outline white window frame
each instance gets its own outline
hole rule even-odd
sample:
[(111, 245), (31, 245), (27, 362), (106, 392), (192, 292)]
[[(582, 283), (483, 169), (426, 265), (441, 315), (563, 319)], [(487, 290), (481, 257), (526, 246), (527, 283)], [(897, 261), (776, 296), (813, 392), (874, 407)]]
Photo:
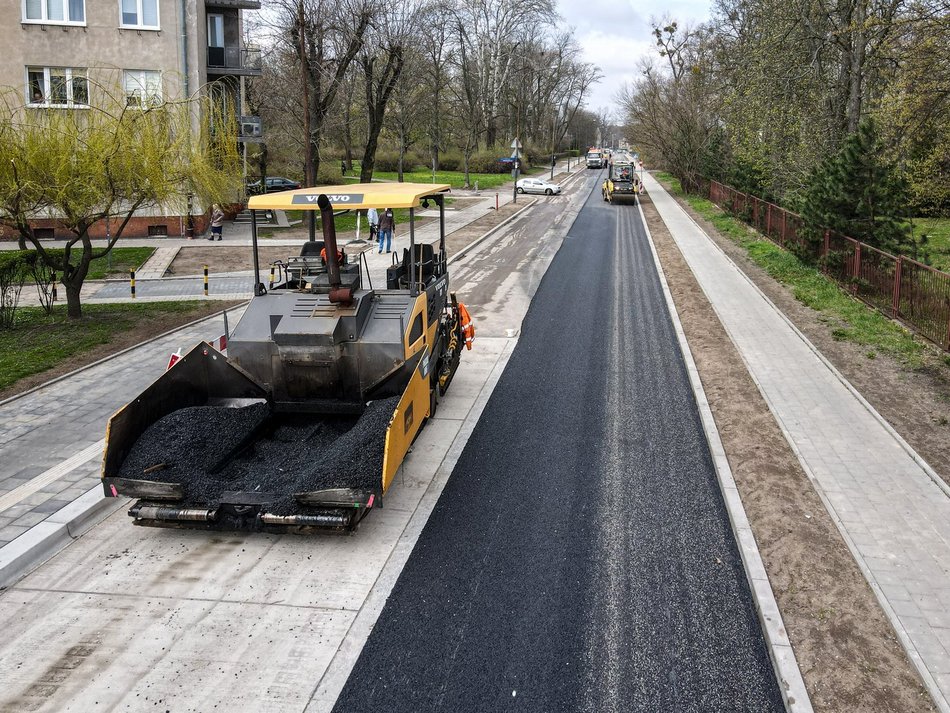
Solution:
[[(163, 76), (161, 70), (135, 69), (127, 69), (123, 71), (122, 80), (122, 89), (126, 96), (126, 102), (127, 106), (138, 106), (142, 108), (146, 108), (160, 105), (163, 101)], [(138, 101), (133, 101), (133, 95), (129, 93), (128, 86), (128, 82), (130, 77), (134, 76), (138, 85), (141, 90), (147, 89), (147, 82), (146, 77), (153, 74), (158, 76), (157, 94), (151, 95), (151, 101), (148, 101), (145, 95), (138, 96)]]
[(142, 24), (143, 14), (143, 3), (146, 0), (134, 0), (136, 4), (136, 10), (137, 24), (127, 24), (124, 22), (123, 9), (123, 0), (118, 0), (119, 20), (119, 27), (123, 29), (128, 29), (157, 31), (161, 31), (160, 0), (155, 0), (156, 10), (156, 22), (155, 26)]
[[(21, 22), (27, 24), (37, 24), (60, 25), (83, 27), (87, 25), (86, 19), (87, 15), (86, 0), (81, 0), (83, 7), (83, 20), (77, 21), (68, 19), (69, 13), (69, 0), (40, 0), (41, 4), (41, 18), (28, 18), (27, 13), (27, 0), (21, 0)], [(58, 2), (62, 4), (63, 10), (63, 16), (67, 19), (59, 20), (55, 20), (49, 19), (49, 3)]]
[[(31, 108), (80, 109), (89, 109), (89, 99), (90, 85), (87, 68), (73, 67), (42, 67), (34, 65), (26, 66), (26, 90), (27, 106)], [(65, 104), (50, 102), (51, 90), (51, 70), (60, 70), (66, 72), (66, 80), (67, 100)], [(30, 73), (39, 70), (43, 70), (43, 102), (39, 103), (33, 101), (31, 93)], [(86, 78), (87, 103), (77, 103), (73, 97), (73, 87), (72, 80), (77, 77)]]

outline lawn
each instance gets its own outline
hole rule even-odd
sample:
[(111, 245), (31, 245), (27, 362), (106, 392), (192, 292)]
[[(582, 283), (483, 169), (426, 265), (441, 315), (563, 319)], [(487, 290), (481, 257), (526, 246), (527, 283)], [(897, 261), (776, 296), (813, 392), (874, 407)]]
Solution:
[(104, 279), (112, 277), (128, 277), (130, 269), (137, 269), (149, 259), (157, 248), (151, 247), (131, 247), (121, 248), (117, 247), (112, 249), (108, 255), (94, 260), (90, 263), (90, 269), (86, 279)]
[[(462, 188), (464, 184), (464, 173), (460, 171), (439, 171), (435, 172), (433, 181), (433, 171), (424, 169), (418, 169), (411, 172), (407, 171), (402, 174), (405, 182), (449, 184), (453, 188)], [(480, 189), (489, 189), (497, 187), (513, 180), (510, 173), (472, 173), (468, 175), (473, 184), (477, 182)], [(375, 171), (373, 175), (374, 179), (393, 181), (398, 179), (398, 172)]]
[(136, 304), (88, 304), (83, 306), (83, 318), (74, 321), (66, 318), (66, 305), (56, 305), (52, 316), (47, 316), (39, 307), (20, 307), (16, 313), (16, 321), (12, 329), (0, 330), (0, 392), (19, 379), (51, 369), (63, 361), (109, 343), (129, 330), (141, 329), (143, 324), (154, 324), (176, 319), (183, 323), (189, 321), (189, 314), (208, 312), (207, 302), (191, 301), (186, 302), (155, 302)]
[(751, 259), (775, 279), (789, 287), (797, 300), (830, 318), (836, 325), (831, 333), (835, 339), (848, 341), (867, 347), (867, 358), (873, 358), (877, 352), (892, 355), (911, 368), (921, 366), (924, 346), (910, 331), (839, 289), (837, 284), (816, 269), (803, 263), (793, 254), (782, 249), (705, 198), (697, 195), (685, 195), (676, 179), (670, 174), (659, 172), (652, 174), (675, 194), (685, 199), (694, 210), (711, 223), (719, 232), (744, 248)]
[(923, 235), (927, 235), (927, 245), (932, 266), (943, 271), (950, 271), (950, 218), (916, 218), (913, 222), (913, 233), (915, 238), (919, 238)]

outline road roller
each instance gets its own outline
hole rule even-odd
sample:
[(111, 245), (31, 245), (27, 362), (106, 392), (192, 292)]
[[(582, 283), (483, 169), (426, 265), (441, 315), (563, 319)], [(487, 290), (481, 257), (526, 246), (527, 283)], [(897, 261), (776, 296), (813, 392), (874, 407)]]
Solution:
[(602, 196), (605, 201), (610, 203), (619, 202), (636, 202), (636, 197), (641, 191), (641, 183), (635, 167), (631, 161), (626, 160), (617, 160), (610, 164), (608, 175), (602, 185)]
[[(450, 290), (445, 241), (445, 198), (451, 186), (438, 184), (376, 183), (307, 188), (250, 197), (254, 295), (227, 340), (226, 354), (208, 342), (195, 345), (146, 390), (113, 415), (108, 424), (101, 480), (106, 496), (134, 498), (129, 514), (137, 525), (235, 531), (352, 533), (372, 508), (381, 507), (416, 436), (436, 411), (460, 364), (462, 349), (471, 348), (475, 330), (467, 311)], [(409, 244), (385, 270), (385, 285), (373, 286), (367, 255), (338, 244), (334, 220), (341, 214), (371, 209), (408, 209)], [(260, 211), (301, 210), (310, 222), (309, 238), (297, 253), (273, 264), (268, 286), (261, 281), (257, 228)], [(438, 242), (416, 241), (416, 212), (431, 203), (439, 208)]]

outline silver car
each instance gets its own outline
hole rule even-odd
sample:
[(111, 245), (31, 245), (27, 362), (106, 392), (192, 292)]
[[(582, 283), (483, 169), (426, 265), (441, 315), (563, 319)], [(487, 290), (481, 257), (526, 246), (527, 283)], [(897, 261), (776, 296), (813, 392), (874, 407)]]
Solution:
[(534, 193), (548, 195), (561, 194), (561, 185), (538, 178), (524, 178), (519, 180), (516, 185), (516, 189), (518, 194), (529, 193)]

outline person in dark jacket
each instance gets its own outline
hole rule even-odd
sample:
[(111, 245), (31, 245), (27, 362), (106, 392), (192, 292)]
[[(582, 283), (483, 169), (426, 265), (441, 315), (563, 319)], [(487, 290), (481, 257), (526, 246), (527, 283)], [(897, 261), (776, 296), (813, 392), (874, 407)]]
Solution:
[(385, 242), (385, 253), (392, 253), (391, 245), (395, 224), (393, 210), (387, 207), (384, 212), (379, 216), (378, 235), (378, 250), (380, 254), (384, 252), (383, 246)]

